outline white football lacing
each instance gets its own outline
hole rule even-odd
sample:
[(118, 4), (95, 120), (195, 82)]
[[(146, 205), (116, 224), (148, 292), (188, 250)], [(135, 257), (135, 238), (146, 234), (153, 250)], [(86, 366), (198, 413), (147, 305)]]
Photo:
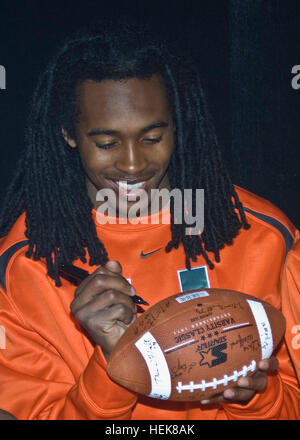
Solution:
[(179, 393), (186, 390), (192, 392), (198, 389), (205, 392), (206, 388), (211, 388), (216, 389), (218, 385), (222, 385), (227, 386), (229, 381), (237, 382), (238, 378), (247, 376), (248, 372), (253, 372), (256, 368), (256, 361), (252, 360), (249, 366), (243, 366), (240, 371), (234, 370), (232, 376), (225, 375), (220, 379), (213, 378), (211, 382), (207, 382), (204, 380), (201, 381), (201, 383), (196, 384), (192, 381), (185, 385), (182, 385), (182, 382), (178, 382), (176, 388)]

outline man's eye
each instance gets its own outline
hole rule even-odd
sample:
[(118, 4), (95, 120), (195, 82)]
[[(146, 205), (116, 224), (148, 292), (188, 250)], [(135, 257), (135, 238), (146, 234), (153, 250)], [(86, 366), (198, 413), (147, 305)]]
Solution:
[(112, 148), (115, 144), (115, 142), (111, 142), (111, 143), (102, 144), (98, 143), (96, 143), (96, 146), (103, 149), (108, 149)]
[(152, 144), (158, 143), (162, 140), (162, 136), (158, 137), (160, 138), (149, 138), (143, 140), (146, 142)]

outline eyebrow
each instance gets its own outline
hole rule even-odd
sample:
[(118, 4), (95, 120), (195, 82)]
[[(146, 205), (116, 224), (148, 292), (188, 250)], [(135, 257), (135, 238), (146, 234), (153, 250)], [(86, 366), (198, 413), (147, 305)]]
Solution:
[[(107, 135), (117, 135), (121, 132), (119, 132), (115, 130), (110, 130), (98, 128), (97, 128), (88, 132), (88, 136)], [(145, 127), (141, 130), (142, 135), (143, 134), (156, 128), (161, 128), (168, 127), (168, 123), (164, 121), (157, 121)]]

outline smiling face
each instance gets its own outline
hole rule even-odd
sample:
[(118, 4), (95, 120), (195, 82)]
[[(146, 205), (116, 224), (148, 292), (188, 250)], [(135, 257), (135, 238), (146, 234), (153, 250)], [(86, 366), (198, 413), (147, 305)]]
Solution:
[(117, 215), (126, 216), (128, 212), (120, 212), (123, 205), (118, 203), (119, 197), (127, 203), (128, 211), (134, 201), (130, 202), (129, 193), (134, 195), (139, 189), (143, 189), (148, 195), (147, 199), (149, 204), (151, 200), (151, 189), (169, 188), (169, 182), (166, 172), (173, 149), (173, 134), (174, 130), (171, 112), (162, 81), (158, 76), (154, 75), (149, 79), (132, 78), (127, 80), (106, 80), (99, 82), (89, 80), (84, 82), (79, 86), (78, 95), (79, 117), (76, 126), (76, 139), (71, 139), (65, 133), (65, 138), (71, 147), (78, 147), (83, 166), (87, 177), (87, 185), (88, 193), (96, 209), (102, 203), (96, 201), (96, 194), (101, 189), (112, 189), (116, 195)]

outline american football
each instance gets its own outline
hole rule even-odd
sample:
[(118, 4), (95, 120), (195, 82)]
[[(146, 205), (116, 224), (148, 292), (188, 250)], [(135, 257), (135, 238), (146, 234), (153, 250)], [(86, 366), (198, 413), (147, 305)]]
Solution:
[(107, 372), (112, 380), (132, 391), (154, 398), (175, 401), (199, 401), (220, 393), (230, 387), (234, 387), (239, 377), (251, 375), (256, 371), (258, 362), (271, 356), (283, 337), (285, 329), (285, 319), (280, 311), (270, 304), (252, 296), (235, 291), (209, 288), (207, 289), (193, 290), (173, 295), (155, 304), (142, 314), (126, 331), (116, 345), (109, 358)]

